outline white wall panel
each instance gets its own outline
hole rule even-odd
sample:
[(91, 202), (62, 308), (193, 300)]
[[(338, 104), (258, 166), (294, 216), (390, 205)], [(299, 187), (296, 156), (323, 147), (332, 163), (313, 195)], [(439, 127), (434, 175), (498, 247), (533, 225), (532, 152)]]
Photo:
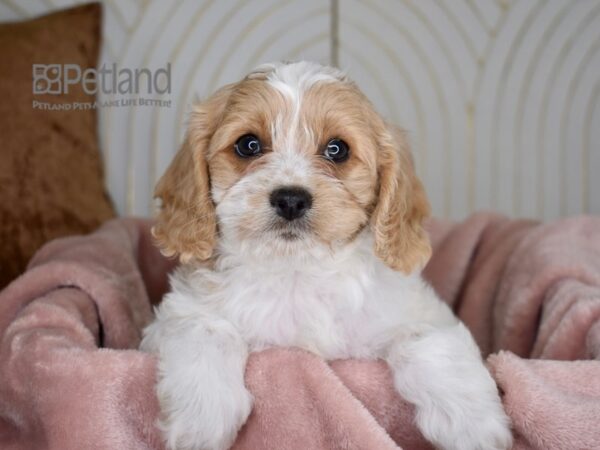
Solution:
[[(151, 189), (172, 158), (182, 138), (186, 114), (193, 99), (205, 97), (221, 85), (237, 79), (255, 65), (269, 60), (306, 58), (340, 65), (360, 84), (382, 114), (409, 131), (417, 165), (437, 215), (460, 218), (477, 209), (495, 209), (512, 215), (549, 218), (586, 212), (600, 213), (600, 1), (594, 0), (228, 0), (175, 1), (105, 0), (103, 61), (125, 67), (159, 68), (172, 63), (172, 93), (164, 98), (173, 100), (170, 108), (132, 107), (100, 109), (101, 143), (105, 158), (107, 185), (121, 214), (148, 215), (152, 210)], [(16, 20), (73, 4), (78, 0), (1, 0), (0, 20)]]
[(340, 1), (340, 35), (339, 60), (371, 96), (381, 112), (410, 131), (419, 171), (425, 182), (436, 214), (459, 218), (474, 210), (493, 209), (513, 215), (549, 218), (585, 212), (599, 212), (596, 198), (600, 193), (593, 174), (599, 172), (598, 157), (600, 143), (593, 133), (600, 125), (594, 113), (599, 99), (593, 92), (600, 80), (600, 2), (591, 0), (525, 0), (509, 2), (486, 0), (401, 0)]

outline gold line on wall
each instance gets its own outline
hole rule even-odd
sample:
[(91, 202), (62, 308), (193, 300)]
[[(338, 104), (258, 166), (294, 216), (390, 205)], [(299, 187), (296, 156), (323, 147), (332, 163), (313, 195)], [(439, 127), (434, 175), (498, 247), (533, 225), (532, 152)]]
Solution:
[[(550, 75), (549, 81), (545, 87), (542, 96), (542, 103), (539, 114), (538, 123), (538, 139), (535, 141), (539, 144), (538, 153), (538, 157), (542, 164), (545, 162), (545, 149), (547, 120), (548, 104), (550, 97), (550, 92), (552, 92), (560, 70), (564, 65), (564, 61), (573, 46), (573, 33), (564, 40), (558, 55), (549, 71)], [(600, 12), (600, 4), (597, 4), (592, 13), (586, 14), (582, 21), (574, 29), (574, 33), (578, 34), (591, 23)], [(544, 165), (541, 165), (540, 176), (538, 179), (538, 199), (544, 199), (544, 189), (545, 171)], [(539, 218), (545, 215), (544, 203), (542, 200), (538, 214)], [(559, 183), (564, 187), (563, 171), (561, 170)], [(561, 189), (559, 189), (559, 195), (563, 195)]]
[(477, 60), (478, 56), (477, 51), (469, 37), (467, 33), (460, 23), (456, 18), (451, 8), (448, 8), (448, 3), (443, 0), (433, 0), (436, 5), (444, 12), (446, 16), (454, 26), (457, 31), (462, 38), (473, 59)]
[(330, 64), (335, 67), (339, 67), (339, 4), (338, 0), (331, 0), (330, 19)]
[[(372, 4), (373, 11), (377, 14), (403, 37), (408, 43), (410, 47), (414, 50), (425, 67), (434, 88), (436, 96), (442, 110), (444, 134), (447, 137), (446, 142), (451, 142), (452, 131), (450, 127), (450, 118), (448, 104), (447, 100), (443, 93), (442, 85), (438, 77), (438, 74), (425, 52), (417, 40), (399, 23), (394, 21), (380, 9)], [(449, 217), (451, 210), (451, 201), (453, 172), (451, 169), (451, 156), (447, 149), (443, 151), (444, 159), (444, 166), (449, 169), (445, 172), (444, 181), (444, 215)], [(397, 53), (393, 51), (387, 43), (361, 24), (352, 21), (353, 26), (360, 29), (365, 34), (383, 50), (394, 64), (402, 68), (400, 72), (406, 74), (408, 70), (401, 64)], [(426, 136), (422, 136), (423, 148), (419, 152), (419, 160), (422, 170), (426, 170), (428, 161), (427, 154), (428, 149)], [(454, 79), (460, 87), (461, 83), (460, 78)]]
[[(280, 10), (292, 3), (292, 0), (286, 0), (284, 1), (279, 1), (276, 6), (269, 8), (266, 12), (262, 12), (249, 22), (236, 36), (233, 40), (233, 42), (240, 42), (248, 38), (251, 32), (255, 30), (270, 17), (276, 14)], [(219, 63), (216, 67), (208, 84), (208, 92), (214, 92), (219, 86), (217, 85), (222, 77), (223, 70), (226, 64), (237, 49), (235, 44), (227, 49), (222, 55)]]
[(477, 131), (475, 125), (475, 116), (484, 78), (483, 77), (488, 61), (492, 59), (492, 54), (495, 49), (497, 41), (495, 39), (503, 28), (508, 18), (509, 5), (502, 9), (502, 13), (499, 20), (495, 26), (490, 32), (490, 36), (483, 52), (483, 56), (478, 58), (478, 68), (471, 97), (468, 103), (473, 104), (472, 113), (473, 113), (472, 130), (466, 130), (473, 136), (473, 140), (468, 143), (470, 146), (467, 153), (470, 157), (468, 162), (469, 166), (467, 172), (471, 177), (468, 182), (470, 192), (469, 197), (469, 208), (471, 212), (475, 210), (475, 206), (476, 179), (475, 181), (477, 162), (477, 150), (475, 147), (477, 136)]
[[(566, 172), (567, 148), (566, 134), (567, 126), (567, 112), (569, 111), (574, 89), (579, 83), (582, 68), (586, 67), (594, 53), (600, 48), (600, 42), (597, 36), (593, 43), (586, 53), (579, 67), (576, 68), (575, 74), (568, 86), (568, 90), (567, 101), (561, 112), (560, 125), (560, 138), (561, 143), (560, 150), (560, 159), (562, 168), (560, 180), (561, 184), (560, 189), (560, 209), (561, 215), (565, 215), (567, 210), (566, 203), (566, 196), (567, 176)], [(580, 37), (583, 30), (591, 23), (592, 19), (589, 19), (584, 27), (579, 28), (574, 40)], [(588, 14), (588, 18), (592, 16), (596, 18), (600, 12), (600, 4), (598, 4), (594, 11)], [(582, 151), (582, 149), (577, 149), (577, 151)], [(577, 83), (573, 84), (576, 79)], [(576, 47), (574, 44), (572, 47)]]
[(508, 10), (511, 6), (510, 0), (496, 0), (497, 5), (502, 9), (504, 10)]
[[(126, 153), (126, 177), (125, 184), (126, 188), (125, 197), (125, 209), (126, 213), (131, 214), (133, 210), (134, 198), (134, 194), (132, 184), (132, 175), (133, 169), (132, 165), (133, 153), (133, 149), (129, 147), (125, 149)], [(127, 51), (131, 42), (131, 37), (135, 30), (127, 26), (123, 17), (121, 17), (123, 20), (121, 26), (125, 29), (127, 37), (127, 41), (123, 47), (118, 61), (114, 62), (122, 62), (123, 58)], [(110, 131), (112, 123), (113, 114), (107, 114), (106, 126), (108, 135), (113, 135)], [(115, 16), (118, 20), (120, 12), (116, 6), (112, 3), (112, 9), (116, 10)], [(116, 93), (111, 93), (109, 98), (112, 102), (115, 99)], [(127, 139), (129, 134), (124, 138)], [(145, 11), (141, 13), (144, 15)]]
[[(57, 9), (59, 7), (50, 0), (42, 0), (42, 4), (43, 4), (48, 7), (46, 8), (51, 11)], [(72, 0), (71, 2), (70, 0), (70, 6), (74, 5), (73, 4)]]
[(474, 15), (483, 26), (488, 35), (492, 32), (492, 26), (486, 22), (481, 11), (478, 6), (476, 2), (472, 0), (466, 0), (466, 2), (469, 7), (473, 13)]
[[(562, 166), (566, 167), (568, 143), (567, 140), (567, 126), (568, 116), (571, 110), (576, 88), (580, 86), (580, 79), (595, 55), (600, 49), (600, 36), (596, 36), (592, 41), (593, 43), (586, 52), (581, 63), (577, 68), (569, 84), (568, 89), (567, 101), (565, 106), (562, 111), (561, 118), (561, 158)], [(582, 189), (582, 193), (587, 185), (588, 179), (587, 166), (581, 165), (585, 168), (581, 173), (580, 181)], [(573, 149), (576, 151), (581, 151), (582, 160), (589, 160), (589, 148), (584, 146), (580, 149)], [(566, 215), (567, 211), (565, 195), (564, 192), (561, 196), (561, 201), (560, 205), (561, 211), (561, 215)], [(562, 187), (561, 192), (566, 190), (566, 173), (562, 182)], [(582, 211), (586, 209), (583, 200), (586, 195), (582, 195), (581, 202)]]
[[(420, 139), (419, 154), (419, 159), (421, 172), (427, 169), (425, 156), (427, 155), (427, 145), (428, 145), (426, 129), (426, 123), (424, 117), (424, 110), (413, 81), (405, 67), (399, 59), (394, 58), (390, 61), (396, 66), (407, 86), (410, 95), (413, 99), (413, 103), (417, 112), (418, 131)], [(377, 75), (378, 87), (382, 92), (385, 98), (389, 99), (393, 98), (390, 92), (384, 89), (379, 75)], [(341, 47), (357, 60), (363, 62), (363, 59), (341, 42)], [(369, 63), (365, 63), (365, 67), (369, 68), (371, 73), (377, 73)], [(398, 112), (395, 109), (395, 102), (391, 110), (395, 112), (398, 116)]]
[[(150, 142), (151, 147), (149, 154), (150, 159), (148, 163), (149, 171), (147, 178), (148, 186), (151, 193), (153, 191), (157, 176), (156, 171), (158, 152), (158, 138), (157, 134), (159, 129), (158, 123), (158, 119), (160, 108), (154, 108), (151, 113), (151, 121), (152, 125), (151, 130), (152, 138)], [(157, 30), (146, 49), (142, 62), (142, 67), (148, 67), (150, 58), (156, 49), (156, 45), (165, 30), (165, 26), (174, 15), (180, 6), (181, 2), (174, 2), (171, 6), (167, 13), (163, 15)], [(151, 212), (154, 205), (152, 194), (150, 195), (148, 207)], [(130, 117), (132, 125), (134, 122), (134, 117), (132, 113)], [(130, 137), (134, 134), (130, 132)], [(130, 111), (134, 109), (131, 107)], [(165, 61), (167, 64), (169, 61)]]
[(291, 59), (294, 60), (298, 59), (302, 52), (311, 47), (323, 41), (329, 41), (329, 31), (325, 31), (317, 34), (296, 46), (291, 49), (289, 53)]
[[(215, 39), (210, 39), (210, 41), (205, 41), (201, 47), (200, 52), (196, 53), (190, 70), (186, 75), (177, 106), (176, 120), (176, 124), (180, 124), (183, 123), (183, 117), (186, 106), (189, 99), (189, 93), (192, 81), (196, 72), (199, 68), (199, 64), (204, 58), (209, 49), (213, 46)], [(233, 18), (235, 14), (244, 4), (246, 0), (238, 0), (233, 8), (220, 18), (219, 20), (212, 29), (211, 36), (214, 36), (218, 34), (213, 30), (221, 30)], [(192, 23), (191, 28), (194, 24)]]
[(27, 18), (31, 17), (31, 13), (30, 13), (26, 10), (22, 8), (16, 3), (12, 0), (3, 0), (4, 4), (6, 5), (14, 11), (24, 19)]
[[(590, 185), (591, 181), (589, 176), (591, 169), (590, 162), (590, 150), (592, 146), (590, 137), (592, 129), (592, 117), (594, 113), (594, 108), (598, 107), (600, 100), (600, 79), (598, 79), (593, 88), (591, 97), (586, 109), (585, 110), (585, 116), (586, 120), (583, 129), (583, 136), (584, 142), (583, 149), (585, 149), (582, 159), (582, 177), (585, 181), (584, 185), (584, 189), (582, 193), (583, 199), (583, 213), (590, 213), (590, 198), (591, 192)], [(596, 142), (596, 151), (600, 151), (600, 142)], [(598, 195), (597, 191), (595, 194)]]
[[(167, 60), (174, 66), (175, 66), (183, 45), (187, 40), (191, 32), (197, 23), (204, 15), (208, 9), (215, 2), (212, 0), (203, 0), (203, 1), (199, 8), (195, 11), (193, 16), (184, 31), (179, 37), (172, 49)], [(157, 146), (158, 138), (153, 143), (152, 153), (154, 161), (152, 165), (153, 169), (151, 176), (152, 185), (155, 185), (158, 181), (158, 175), (157, 171), (158, 161), (158, 157), (160, 149)], [(158, 131), (158, 112), (153, 115), (153, 129)], [(176, 132), (179, 131), (177, 127), (180, 122), (176, 120), (172, 125), (176, 128)], [(177, 141), (172, 143), (172, 147), (175, 148), (180, 144)], [(151, 210), (154, 209), (154, 204), (151, 198)], [(177, 103), (174, 99), (172, 103), (175, 108)], [(174, 115), (178, 118), (177, 111)], [(178, 109), (182, 109), (180, 105)]]
[[(403, 0), (403, 4), (411, 11), (412, 11), (428, 30), (431, 35), (440, 47), (443, 53), (448, 59), (449, 65), (454, 77), (458, 82), (462, 97), (467, 98), (468, 94), (466, 86), (466, 81), (462, 77), (459, 70), (457, 61), (454, 59), (454, 55), (446, 43), (446, 41), (438, 32), (426, 15), (420, 10), (409, 0)], [(389, 16), (374, 4), (373, 5), (374, 11), (383, 16), (386, 17)]]
[(129, 35), (137, 27), (132, 27), (128, 25), (126, 20), (123, 14), (118, 5), (119, 2), (112, 0), (106, 0), (104, 1), (110, 5), (112, 11), (114, 11), (114, 15), (121, 26)]
[(469, 213), (473, 212), (475, 208), (475, 141), (476, 137), (475, 124), (475, 105), (472, 101), (468, 101), (466, 105), (466, 137), (467, 169), (466, 167), (467, 175), (467, 208)]
[(348, 47), (342, 42), (340, 48), (342, 50), (351, 55), (355, 60), (360, 62), (362, 66), (366, 68), (368, 72), (372, 74), (373, 78), (376, 82), (376, 86), (383, 96), (384, 101), (392, 115), (397, 116), (398, 114), (395, 103), (391, 100), (393, 96), (386, 85), (383, 81), (379, 73), (370, 62), (357, 52)]
[[(146, 13), (150, 0), (138, 0), (138, 4), (140, 5), (140, 9), (132, 25), (132, 29), (137, 29), (140, 23), (142, 18)], [(176, 2), (179, 3), (181, 2)]]
[[(521, 203), (522, 191), (522, 165), (520, 161), (520, 146), (516, 143), (512, 146), (513, 158), (513, 170), (512, 175), (513, 181), (512, 204), (512, 211), (514, 215), (520, 213), (522, 207)], [(527, 27), (528, 32), (531, 27), (532, 23), (540, 17), (540, 12), (546, 4), (538, 4), (535, 10), (536, 17), (532, 19), (529, 15), (523, 25)], [(515, 118), (523, 108), (522, 103), (524, 99), (517, 97), (517, 106)], [(525, 30), (520, 29), (518, 33), (524, 32), (518, 36), (518, 43), (520, 48), (525, 36)], [(523, 125), (516, 120), (513, 127), (510, 128), (514, 139), (517, 133), (514, 132), (515, 128), (518, 128)], [(494, 144), (496, 147), (493, 153), (495, 154), (500, 151), (497, 139), (494, 139)], [(501, 77), (503, 92), (506, 86), (504, 82), (504, 78)], [(523, 78), (519, 82), (521, 87), (523, 83)], [(500, 97), (503, 97), (504, 92), (501, 93)], [(523, 75), (526, 77), (527, 73)], [(525, 83), (527, 83), (526, 78)]]
[[(215, 4), (215, 0), (205, 0), (195, 12), (193, 16), (174, 46), (171, 54), (169, 58), (174, 66), (178, 60), (183, 47), (188, 42), (190, 34), (194, 30), (209, 8)], [(194, 62), (191, 66), (192, 70), (186, 74), (186, 78), (184, 82), (185, 87), (180, 90), (179, 97), (173, 103), (177, 109), (175, 115), (175, 127), (182, 123), (185, 109), (187, 106), (187, 83), (189, 83), (190, 74), (197, 66), (198, 59), (196, 58)], [(217, 29), (222, 24), (227, 22), (231, 14), (221, 17), (220, 21), (216, 23), (213, 29)], [(205, 53), (212, 43), (205, 40), (200, 48), (201, 56)], [(244, 0), (239, 0), (235, 7), (240, 6)], [(173, 143), (173, 148), (180, 144), (177, 141)]]
[(256, 49), (254, 53), (249, 56), (244, 64), (245, 72), (252, 70), (255, 66), (257, 62), (263, 62), (263, 56), (267, 51), (275, 42), (277, 37), (281, 35), (285, 32), (291, 32), (296, 27), (303, 26), (304, 22), (318, 17), (329, 12), (329, 10), (325, 8), (319, 8), (297, 18), (292, 18), (293, 23), (286, 23), (276, 29), (270, 34), (263, 39), (263, 43)]
[[(545, 48), (552, 34), (564, 18), (567, 9), (571, 6), (567, 2), (556, 14), (552, 20), (544, 30), (541, 37), (535, 47), (533, 52), (533, 56), (528, 62), (523, 79), (525, 81), (520, 85), (519, 92), (517, 97), (518, 105), (516, 109), (516, 131), (513, 135), (513, 148), (516, 153), (521, 147), (521, 143), (523, 132), (525, 101), (529, 96), (530, 89), (533, 79), (534, 72), (538, 67), (542, 52)], [(521, 167), (518, 160), (518, 154), (515, 154), (514, 164), (515, 164), (514, 172), (519, 174), (516, 179), (519, 187), (514, 190), (519, 193), (521, 189), (521, 180), (522, 174)], [(515, 215), (521, 215), (521, 206), (520, 195), (515, 200)], [(536, 165), (536, 179), (539, 179), (540, 165)], [(536, 210), (539, 210), (540, 199), (536, 197)]]
[[(335, 65), (345, 63), (360, 74), (382, 109), (387, 108), (392, 120), (408, 116), (420, 174), (428, 171), (428, 183), (438, 213), (455, 218), (478, 207), (500, 206), (515, 215), (530, 214), (549, 219), (556, 214), (599, 213), (596, 171), (600, 146), (595, 140), (600, 126), (600, 1), (522, 0), (518, 2), (498, 0), (462, 0), (462, 4), (445, 0), (357, 0), (345, 3), (337, 0), (301, 4), (300, 0), (244, 0), (220, 2), (202, 0), (164, 2), (140, 0), (103, 0), (104, 19), (101, 61), (120, 64), (159, 64), (163, 57), (177, 69), (171, 109), (157, 108), (150, 110), (104, 108), (100, 112), (100, 135), (108, 184), (122, 214), (144, 212), (154, 206), (145, 189), (151, 190), (173, 149), (170, 143), (179, 144), (181, 127), (193, 94), (205, 94), (239, 70), (245, 72), (266, 57), (308, 57)], [(83, 2), (79, 0), (1, 0), (5, 16), (25, 19)], [(120, 95), (99, 93), (99, 100), (116, 100)]]
[[(532, 23), (539, 17), (539, 12), (544, 8), (544, 3), (538, 1), (528, 12), (523, 21), (519, 26), (517, 33), (511, 37), (511, 43), (508, 51), (503, 61), (502, 71), (499, 79), (500, 82), (495, 91), (493, 97), (493, 101), (494, 107), (492, 115), (492, 129), (490, 139), (491, 156), (490, 160), (491, 164), (490, 170), (491, 174), (490, 180), (491, 186), (491, 201), (493, 206), (497, 208), (499, 201), (499, 158), (500, 152), (498, 135), (500, 120), (502, 102), (505, 97), (506, 84), (511, 70), (514, 66), (513, 62), (526, 34), (531, 28)], [(514, 211), (515, 193), (515, 174), (513, 171), (513, 190), (511, 210)]]
[[(127, 143), (126, 147), (127, 155), (127, 206), (126, 206), (128, 214), (133, 214), (135, 207), (135, 197), (136, 195), (134, 182), (135, 180), (135, 175), (133, 161), (134, 148), (133, 143), (133, 128), (136, 109), (130, 107), (127, 112), (130, 128), (126, 133), (125, 139)], [(135, 22), (130, 26), (125, 25), (126, 30), (128, 31), (129, 37), (128, 41), (131, 42), (131, 38), (138, 30), (140, 24), (148, 11), (145, 7), (139, 11)], [(120, 16), (122, 13), (116, 5), (113, 5), (115, 10)], [(126, 54), (126, 46), (121, 53), (121, 60)], [(126, 23), (124, 17), (122, 17), (124, 25)], [(150, 174), (145, 174), (143, 175), (147, 176)]]

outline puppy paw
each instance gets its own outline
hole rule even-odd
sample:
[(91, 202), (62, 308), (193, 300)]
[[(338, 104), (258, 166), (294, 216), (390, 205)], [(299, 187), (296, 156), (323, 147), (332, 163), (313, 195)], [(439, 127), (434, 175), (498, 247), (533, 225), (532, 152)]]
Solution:
[(460, 408), (453, 408), (452, 412), (436, 409), (426, 412), (422, 411), (419, 420), (421, 429), (425, 436), (439, 448), (447, 450), (506, 450), (512, 448), (512, 434), (510, 428), (510, 420), (504, 412), (498, 398), (498, 402), (476, 405), (466, 405)]
[(472, 435), (472, 448), (476, 448), (496, 450), (506, 450), (512, 448), (513, 439), (508, 417), (503, 412), (490, 414), (486, 417), (482, 418), (476, 426), (477, 430)]
[(414, 339), (392, 346), (387, 360), (393, 368), (395, 385), (399, 393), (416, 406), (416, 424), (424, 436), (438, 448), (450, 450), (504, 450), (512, 447), (512, 437), (509, 419), (504, 411), (495, 382), (482, 361), (479, 350), (470, 333), (462, 323), (455, 326), (445, 327), (429, 331)]
[(252, 408), (252, 396), (244, 386), (212, 386), (193, 392), (172, 392), (159, 384), (158, 393), (161, 415), (159, 425), (168, 448), (175, 450), (227, 450), (232, 446), (239, 430), (247, 420)]

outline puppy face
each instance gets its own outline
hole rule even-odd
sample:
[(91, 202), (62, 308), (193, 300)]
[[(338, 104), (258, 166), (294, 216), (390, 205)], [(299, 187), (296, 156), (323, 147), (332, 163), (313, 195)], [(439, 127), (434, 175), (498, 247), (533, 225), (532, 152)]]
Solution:
[(402, 134), (389, 129), (355, 85), (337, 70), (310, 63), (263, 65), (238, 83), (224, 87), (192, 113), (186, 141), (174, 161), (157, 186), (156, 194), (163, 202), (154, 234), (164, 252), (171, 255), (179, 254), (183, 261), (210, 259), (218, 240), (227, 251), (263, 258), (302, 257), (316, 248), (337, 249), (352, 241), (366, 226), (374, 233), (375, 251), (391, 268), (408, 272), (424, 263), (430, 254), (429, 245), (422, 227), (422, 221), (429, 211), (421, 184), (415, 177), (411, 159)]

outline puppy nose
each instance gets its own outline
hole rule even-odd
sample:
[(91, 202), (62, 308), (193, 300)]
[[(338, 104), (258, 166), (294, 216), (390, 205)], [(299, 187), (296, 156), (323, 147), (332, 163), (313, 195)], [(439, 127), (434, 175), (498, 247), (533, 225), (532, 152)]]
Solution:
[(273, 191), (270, 196), (270, 203), (278, 215), (290, 221), (301, 217), (312, 207), (312, 196), (308, 191), (300, 187), (295, 187), (287, 187), (279, 188)]

